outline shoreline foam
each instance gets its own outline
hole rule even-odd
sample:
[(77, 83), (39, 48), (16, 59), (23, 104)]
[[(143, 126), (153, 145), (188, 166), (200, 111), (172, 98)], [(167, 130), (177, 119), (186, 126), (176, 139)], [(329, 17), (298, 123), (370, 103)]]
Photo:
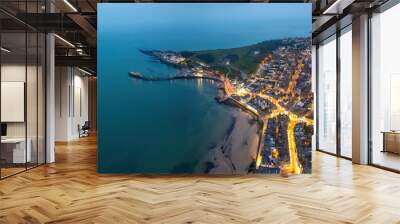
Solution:
[(206, 167), (203, 172), (211, 174), (247, 174), (256, 159), (258, 149), (259, 137), (259, 132), (261, 128), (252, 116), (238, 108), (232, 108), (231, 114), (234, 121), (233, 125), (228, 132), (225, 138), (215, 147), (211, 149), (206, 156), (200, 163), (199, 166)]

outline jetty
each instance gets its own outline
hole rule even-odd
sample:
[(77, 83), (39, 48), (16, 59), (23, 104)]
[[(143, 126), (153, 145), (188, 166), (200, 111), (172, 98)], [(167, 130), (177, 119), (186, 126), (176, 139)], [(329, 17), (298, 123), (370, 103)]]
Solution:
[(129, 72), (129, 75), (134, 78), (146, 81), (167, 81), (183, 79), (203, 79), (212, 80), (218, 82), (222, 82), (224, 81), (219, 78), (211, 76), (195, 75), (177, 75), (161, 77), (152, 77), (144, 76), (141, 74), (137, 72)]

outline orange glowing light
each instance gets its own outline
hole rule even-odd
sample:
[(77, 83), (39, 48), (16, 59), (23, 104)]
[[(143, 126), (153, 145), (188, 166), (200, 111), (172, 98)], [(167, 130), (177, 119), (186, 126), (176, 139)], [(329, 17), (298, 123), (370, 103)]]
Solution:
[(271, 153), (272, 158), (277, 159), (279, 156), (279, 151), (275, 148), (274, 148)]
[(257, 156), (256, 165), (257, 170), (260, 166), (262, 162), (262, 156), (260, 155)]

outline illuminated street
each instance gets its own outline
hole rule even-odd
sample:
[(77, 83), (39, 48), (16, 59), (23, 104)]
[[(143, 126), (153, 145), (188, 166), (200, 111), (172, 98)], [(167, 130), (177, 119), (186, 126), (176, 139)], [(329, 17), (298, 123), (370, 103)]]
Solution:
[[(266, 172), (286, 174), (298, 174), (310, 171), (311, 158), (306, 156), (310, 149), (310, 143), (313, 129), (308, 128), (313, 125), (313, 94), (311, 90), (311, 52), (309, 46), (310, 42), (306, 39), (297, 38), (281, 40), (280, 46), (258, 58), (259, 62), (255, 64), (252, 71), (231, 73), (237, 70), (226, 57), (220, 62), (214, 64), (208, 64), (194, 57), (184, 57), (179, 52), (147, 51), (142, 52), (155, 58), (165, 64), (180, 68), (180, 73), (166, 77), (146, 77), (134, 72), (129, 73), (132, 77), (150, 81), (165, 81), (179, 79), (197, 79), (199, 84), (202, 85), (202, 78), (218, 82), (219, 95), (215, 98), (220, 103), (228, 102), (234, 106), (239, 107), (255, 116), (260, 123), (259, 142), (257, 152), (254, 156), (256, 172)], [(229, 69), (225, 71), (219, 70), (221, 66)], [(212, 57), (217, 57), (217, 53)]]

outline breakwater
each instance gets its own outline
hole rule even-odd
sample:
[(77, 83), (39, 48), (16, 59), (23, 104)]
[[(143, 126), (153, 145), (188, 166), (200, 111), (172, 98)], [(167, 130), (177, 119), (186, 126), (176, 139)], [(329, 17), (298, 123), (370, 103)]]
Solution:
[(135, 72), (129, 72), (129, 75), (134, 78), (146, 81), (166, 81), (184, 79), (203, 79), (212, 80), (218, 82), (222, 82), (224, 81), (219, 78), (211, 76), (207, 76), (191, 75), (178, 75), (162, 77), (150, 77), (144, 76), (139, 73)]

